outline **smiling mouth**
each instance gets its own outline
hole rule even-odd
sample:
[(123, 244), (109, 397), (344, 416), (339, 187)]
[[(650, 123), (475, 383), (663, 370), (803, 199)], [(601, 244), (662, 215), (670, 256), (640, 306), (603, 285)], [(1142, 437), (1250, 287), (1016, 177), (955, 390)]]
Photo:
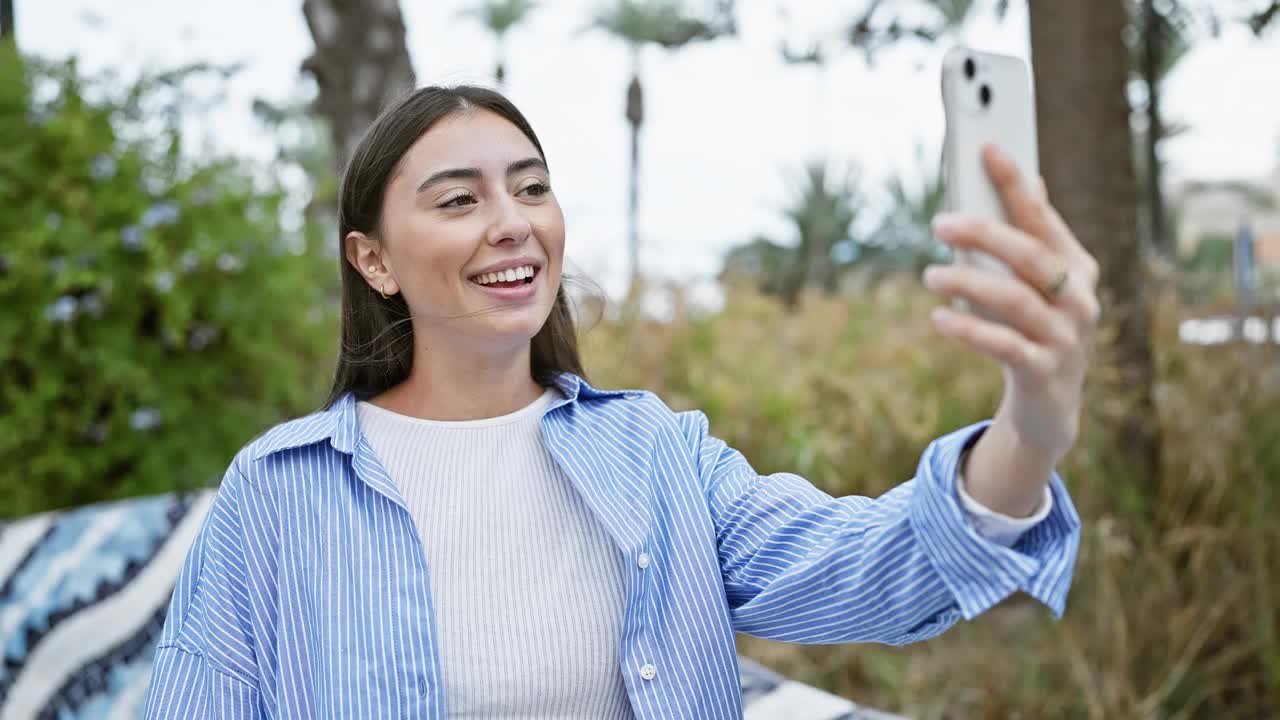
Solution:
[(508, 289), (518, 287), (532, 283), (539, 270), (533, 265), (527, 265), (491, 273), (484, 273), (470, 277), (470, 281), (485, 287)]

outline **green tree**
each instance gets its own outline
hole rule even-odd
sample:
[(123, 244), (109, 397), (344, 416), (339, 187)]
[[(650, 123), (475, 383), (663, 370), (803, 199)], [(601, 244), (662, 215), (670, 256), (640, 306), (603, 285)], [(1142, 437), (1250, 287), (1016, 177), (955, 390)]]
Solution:
[(851, 243), (851, 227), (862, 206), (862, 199), (849, 176), (833, 182), (825, 165), (813, 164), (806, 169), (806, 177), (797, 203), (785, 212), (796, 227), (799, 240), (796, 253), (785, 276), (782, 297), (789, 306), (794, 306), (801, 288), (808, 285), (832, 294), (837, 288), (837, 271), (835, 254), (841, 246)]
[(644, 117), (641, 59), (643, 49), (650, 44), (669, 50), (679, 49), (695, 41), (712, 39), (735, 31), (732, 19), (733, 3), (720, 3), (720, 16), (708, 22), (685, 12), (679, 0), (614, 0), (611, 4), (598, 10), (589, 27), (605, 31), (626, 43), (631, 54), (631, 78), (627, 88), (625, 114), (631, 130), (628, 205), (628, 246), (632, 289), (640, 272), (638, 214), (639, 156), (640, 135)]
[(507, 33), (514, 27), (525, 21), (529, 15), (538, 5), (534, 0), (486, 0), (479, 5), (463, 11), (464, 16), (478, 19), (494, 37), (497, 45), (497, 57), (494, 73), (495, 82), (500, 87), (504, 86), (506, 73), (506, 43)]
[(7, 309), (0, 317), (0, 513), (10, 516), (104, 499), (202, 486), (219, 477), (237, 448), (270, 423), (314, 409), (322, 398), (330, 370), (337, 308), (326, 299), (338, 282), (331, 257), (306, 246), (305, 235), (283, 231), (279, 218), (282, 195), (273, 179), (235, 159), (185, 160), (180, 132), (183, 82), (198, 68), (149, 77), (120, 95), (79, 77), (74, 64), (48, 65), (22, 60), (11, 47), (0, 47), (0, 154), (0, 305)]
[(825, 164), (814, 163), (807, 166), (794, 203), (783, 211), (795, 228), (795, 241), (789, 244), (761, 237), (729, 251), (720, 278), (726, 283), (753, 282), (762, 292), (779, 295), (789, 308), (795, 308), (802, 290), (808, 286), (831, 294), (837, 290), (841, 271), (856, 259), (859, 249), (852, 236), (852, 226), (863, 206), (862, 195), (849, 175), (833, 181)]

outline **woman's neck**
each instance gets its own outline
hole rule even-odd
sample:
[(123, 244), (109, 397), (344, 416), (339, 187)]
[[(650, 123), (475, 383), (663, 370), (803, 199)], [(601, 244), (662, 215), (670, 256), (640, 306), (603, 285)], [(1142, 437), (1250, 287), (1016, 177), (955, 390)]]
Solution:
[(417, 347), (411, 372), (405, 381), (370, 400), (375, 405), (407, 416), (446, 421), (471, 420), (502, 416), (526, 407), (545, 391), (532, 379), (530, 347), (526, 346), (522, 351), (510, 356), (452, 355)]

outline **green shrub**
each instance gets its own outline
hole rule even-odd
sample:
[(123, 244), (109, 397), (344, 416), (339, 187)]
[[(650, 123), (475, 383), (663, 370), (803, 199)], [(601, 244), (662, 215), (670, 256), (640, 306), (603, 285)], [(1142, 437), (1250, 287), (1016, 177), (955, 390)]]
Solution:
[(148, 78), (123, 90), (79, 77), (74, 64), (52, 65), (19, 58), (7, 43), (0, 47), (0, 210), (0, 517), (106, 499), (199, 486), (219, 477), (238, 447), (273, 422), (314, 408), (329, 375), (336, 334), (335, 261), (299, 233), (284, 233), (278, 217), (283, 196), (274, 180), (235, 159), (184, 160), (180, 134), (182, 72)]

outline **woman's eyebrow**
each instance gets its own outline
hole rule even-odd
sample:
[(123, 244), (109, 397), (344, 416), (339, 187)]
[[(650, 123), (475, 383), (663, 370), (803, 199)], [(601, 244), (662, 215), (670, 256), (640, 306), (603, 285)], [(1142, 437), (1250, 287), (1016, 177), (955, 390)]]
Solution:
[(513, 162), (508, 166), (507, 171), (508, 176), (533, 168), (541, 169), (544, 173), (549, 174), (549, 171), (544, 161), (540, 158), (535, 157), (531, 157), (525, 159)]
[(422, 192), (431, 186), (442, 181), (462, 179), (469, 180), (475, 180), (481, 178), (481, 171), (477, 168), (452, 168), (436, 172), (426, 178), (419, 186), (417, 191)]
[[(447, 180), (479, 180), (482, 174), (479, 168), (471, 168), (452, 168), (439, 171), (429, 176), (419, 185), (417, 192), (422, 192), (437, 183)], [(549, 174), (547, 166), (541, 158), (531, 157), (512, 162), (508, 167), (506, 172), (508, 176), (533, 168), (539, 169)]]

